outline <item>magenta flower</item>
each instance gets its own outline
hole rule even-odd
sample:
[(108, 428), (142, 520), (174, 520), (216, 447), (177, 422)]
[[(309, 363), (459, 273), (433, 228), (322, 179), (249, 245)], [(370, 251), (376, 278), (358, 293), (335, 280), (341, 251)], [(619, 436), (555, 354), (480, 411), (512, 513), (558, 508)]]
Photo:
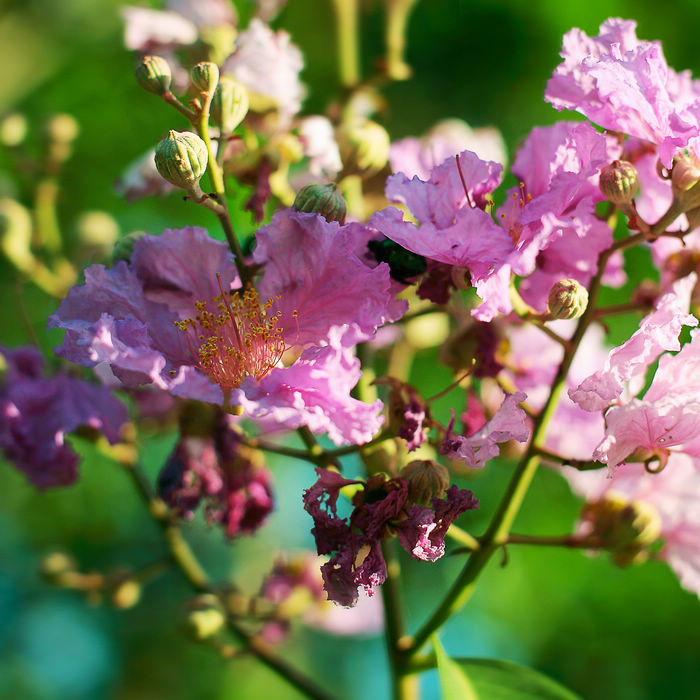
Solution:
[(158, 481), (158, 490), (160, 497), (183, 518), (191, 519), (199, 505), (204, 502), (207, 522), (219, 524), (229, 540), (241, 534), (252, 534), (263, 524), (273, 509), (273, 499), (268, 471), (248, 448), (243, 447), (228, 423), (228, 416), (222, 414), (217, 421), (212, 439), (189, 437), (181, 438), (159, 474)]
[(0, 448), (6, 458), (25, 474), (32, 484), (41, 489), (72, 484), (77, 480), (78, 456), (65, 441), (65, 435), (83, 426), (102, 432), (112, 444), (119, 442), (121, 430), (127, 421), (125, 406), (107, 389), (61, 373), (49, 378), (42, 377), (43, 360), (38, 351), (29, 347), (10, 349), (0, 346), (0, 352), (6, 364), (4, 384), (0, 388)]
[[(108, 362), (115, 376), (129, 387), (149, 383), (183, 397), (222, 404), (225, 396), (254, 418), (268, 417), (291, 429), (307, 424), (314, 432), (327, 432), (336, 443), (368, 441), (381, 425), (381, 401), (368, 405), (349, 396), (360, 375), (359, 362), (351, 352), (356, 343), (371, 337), (377, 327), (399, 310), (392, 295), (388, 265), (369, 267), (354, 253), (356, 227), (340, 227), (315, 215), (288, 211), (277, 213), (270, 225), (260, 230), (254, 259), (265, 268), (258, 287), (266, 302), (261, 303), (253, 290), (233, 292), (222, 299), (222, 292), (240, 285), (226, 245), (210, 238), (202, 229), (167, 230), (162, 236), (145, 236), (137, 241), (130, 264), (120, 262), (108, 270), (96, 264), (85, 271), (86, 285), (73, 288), (49, 321), (49, 326), (66, 328), (66, 337), (57, 354), (89, 367)], [(302, 353), (295, 364), (281, 367), (282, 354), (293, 348)]]
[(574, 491), (591, 501), (600, 500), (608, 491), (624, 495), (631, 502), (642, 502), (654, 507), (661, 520), (661, 534), (665, 543), (658, 556), (666, 561), (679, 578), (684, 588), (700, 595), (700, 512), (697, 505), (700, 494), (700, 463), (697, 458), (678, 453), (672, 453), (665, 469), (661, 473), (651, 474), (646, 472), (641, 463), (627, 464), (618, 468), (611, 477), (600, 471), (581, 472), (565, 467), (564, 472)]
[(527, 441), (530, 435), (526, 414), (517, 404), (528, 398), (524, 392), (518, 392), (514, 394), (507, 394), (501, 406), (491, 420), (486, 423), (481, 429), (467, 437), (453, 434), (455, 418), (454, 411), (446, 434), (439, 451), (449, 458), (464, 461), (468, 467), (483, 467), (486, 462), (500, 454), (499, 444), (513, 439), (522, 442)]
[[(317, 468), (318, 481), (304, 493), (304, 507), (314, 520), (312, 532), (316, 541), (318, 553), (332, 555), (330, 560), (321, 568), (328, 599), (345, 606), (354, 606), (358, 599), (358, 589), (363, 588), (370, 595), (386, 578), (386, 566), (381, 551), (381, 541), (394, 532), (398, 533), (400, 544), (415, 558), (432, 562), (444, 555), (444, 537), (449, 526), (461, 513), (478, 507), (478, 502), (471, 492), (451, 486), (444, 498), (432, 498), (430, 507), (410, 503), (408, 483), (405, 479), (387, 479), (382, 475), (372, 477), (366, 482), (348, 480), (336, 473)], [(337, 504), (341, 489), (346, 485), (363, 485), (353, 498), (353, 509), (348, 519), (338, 516)]]
[(622, 132), (657, 145), (660, 159), (666, 167), (670, 168), (675, 150), (687, 146), (692, 138), (698, 136), (698, 113), (700, 93), (687, 74), (677, 74), (667, 65), (659, 42), (638, 41), (635, 32), (636, 22), (610, 19), (601, 25), (599, 37), (589, 37), (579, 29), (574, 29), (565, 35), (561, 54), (565, 61), (557, 67), (547, 86), (545, 97), (557, 110), (568, 109), (576, 110), (604, 128)]
[(569, 397), (586, 411), (601, 411), (621, 397), (627, 382), (637, 380), (630, 392), (633, 396), (640, 389), (639, 382), (643, 382), (643, 377), (648, 367), (664, 351), (676, 351), (680, 349), (678, 337), (683, 326), (698, 326), (698, 320), (688, 312), (691, 292), (698, 277), (693, 273), (674, 284), (671, 291), (659, 298), (655, 310), (641, 321), (639, 330), (634, 333), (629, 340), (610, 352), (603, 368), (583, 380), (576, 389), (569, 389)]

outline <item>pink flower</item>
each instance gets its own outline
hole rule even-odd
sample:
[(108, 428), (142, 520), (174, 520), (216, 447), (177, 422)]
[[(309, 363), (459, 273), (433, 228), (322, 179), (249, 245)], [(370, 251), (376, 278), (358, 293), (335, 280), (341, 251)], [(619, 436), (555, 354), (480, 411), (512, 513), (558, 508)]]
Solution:
[(416, 177), (409, 179), (400, 172), (387, 179), (386, 196), (391, 201), (403, 203), (421, 226), (403, 220), (403, 213), (394, 207), (374, 213), (369, 224), (408, 250), (435, 261), (468, 268), (474, 281), (484, 279), (513, 248), (512, 241), (506, 232), (494, 223), (490, 215), (484, 211), (488, 197), (500, 182), (501, 166), (495, 163), (482, 161), (471, 151), (463, 151), (458, 157), (452, 157), (433, 169), (429, 181), (424, 181)]
[(694, 331), (690, 342), (676, 355), (663, 354), (651, 385), (642, 400), (634, 399), (625, 405), (612, 407), (606, 414), (606, 436), (596, 450), (595, 458), (613, 467), (623, 462), (629, 455), (643, 451), (651, 456), (656, 454), (663, 464), (667, 458), (669, 450), (681, 451), (696, 457), (700, 457), (700, 331)]
[[(255, 257), (266, 268), (258, 287), (268, 302), (261, 304), (255, 291), (234, 292), (221, 300), (222, 292), (240, 286), (226, 245), (208, 237), (202, 229), (168, 230), (161, 237), (145, 236), (137, 241), (130, 264), (120, 262), (108, 270), (96, 264), (85, 271), (86, 285), (73, 288), (49, 322), (52, 327), (63, 327), (68, 332), (57, 353), (86, 366), (109, 363), (115, 376), (129, 387), (150, 382), (179, 396), (221, 404), (225, 393), (254, 417), (268, 417), (289, 428), (307, 424), (316, 432), (328, 431), (335, 442), (368, 441), (379, 427), (381, 403), (363, 404), (348, 395), (360, 376), (359, 362), (352, 354), (353, 345), (372, 336), (374, 330), (396, 310), (387, 265), (367, 266), (355, 255), (355, 229), (329, 223), (317, 215), (287, 211), (276, 214), (271, 224), (260, 231)], [(301, 355), (297, 363), (287, 367), (279, 366), (283, 353), (294, 346)]]
[(102, 432), (112, 444), (119, 442), (121, 430), (127, 421), (126, 408), (106, 389), (60, 372), (49, 379), (42, 376), (43, 360), (36, 349), (27, 347), (11, 349), (0, 346), (0, 354), (6, 363), (4, 384), (0, 388), (0, 447), (5, 457), (24, 473), (34, 486), (40, 489), (69, 485), (76, 481), (79, 457), (65, 441), (65, 435), (83, 426)]
[(198, 29), (191, 21), (176, 12), (155, 10), (133, 6), (124, 6), (121, 11), (125, 24), (124, 42), (127, 49), (146, 52), (156, 48), (190, 45), (196, 41), (198, 36)]
[(252, 104), (261, 108), (272, 105), (276, 106), (284, 117), (291, 118), (299, 111), (305, 94), (305, 89), (299, 79), (299, 73), (303, 67), (303, 57), (297, 46), (291, 42), (288, 32), (275, 31), (255, 17), (246, 30), (236, 38), (234, 53), (227, 59), (222, 68), (222, 73), (236, 79), (246, 86), (253, 95)]
[(392, 143), (390, 150), (390, 162), (393, 173), (400, 172), (409, 177), (416, 176), (425, 181), (429, 180), (432, 169), (443, 162), (448, 158), (466, 150), (474, 152), (484, 161), (492, 161), (505, 165), (507, 158), (502, 137), (494, 127), (487, 127), (473, 130), (467, 123), (457, 119), (449, 119), (440, 122), (421, 138), (409, 137)]
[(501, 406), (491, 420), (486, 423), (481, 429), (467, 437), (452, 434), (455, 418), (453, 414), (446, 434), (439, 451), (450, 459), (463, 460), (468, 467), (483, 467), (486, 462), (500, 454), (498, 444), (514, 439), (523, 442), (527, 441), (530, 435), (530, 431), (526, 423), (527, 417), (525, 413), (517, 404), (523, 401), (527, 398), (526, 394), (520, 392), (513, 394), (507, 394)]
[(667, 65), (659, 42), (639, 41), (635, 34), (635, 22), (610, 19), (601, 25), (599, 37), (589, 37), (579, 29), (574, 29), (565, 35), (561, 54), (565, 61), (557, 67), (547, 86), (545, 97), (557, 109), (572, 109), (577, 110), (602, 127), (631, 135), (658, 145), (660, 158), (665, 167), (670, 167), (675, 151), (688, 145), (690, 139), (698, 135), (697, 109), (700, 92), (690, 82), (687, 76), (679, 76)]
[(626, 382), (637, 380), (631, 391), (633, 395), (642, 387), (638, 385), (650, 364), (664, 351), (676, 351), (680, 349), (678, 337), (683, 326), (695, 326), (699, 323), (696, 318), (688, 313), (690, 295), (697, 278), (694, 273), (674, 284), (671, 291), (658, 299), (655, 310), (641, 321), (639, 330), (634, 333), (628, 341), (610, 352), (603, 369), (596, 372), (583, 380), (577, 388), (569, 391), (569, 397), (586, 411), (598, 411), (604, 409), (620, 397), (624, 391)]
[(672, 453), (665, 469), (659, 473), (651, 474), (646, 472), (642, 464), (637, 463), (620, 466), (611, 478), (601, 471), (580, 472), (565, 467), (564, 473), (575, 491), (590, 501), (601, 499), (608, 492), (623, 494), (632, 502), (643, 502), (654, 507), (661, 519), (661, 532), (665, 545), (658, 556), (666, 561), (678, 576), (683, 587), (700, 595), (700, 512), (697, 506), (700, 495), (700, 463), (697, 458), (678, 453)]

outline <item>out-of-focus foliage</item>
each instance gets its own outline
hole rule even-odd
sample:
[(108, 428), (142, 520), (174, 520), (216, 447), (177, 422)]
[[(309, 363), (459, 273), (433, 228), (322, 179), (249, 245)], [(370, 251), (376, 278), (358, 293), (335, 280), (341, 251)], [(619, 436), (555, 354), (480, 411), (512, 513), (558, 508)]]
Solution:
[[(36, 575), (39, 559), (50, 549), (65, 548), (87, 568), (105, 570), (121, 564), (144, 565), (164, 554), (160, 538), (125, 478), (113, 465), (76, 439), (76, 447), (86, 453), (82, 479), (75, 488), (38, 494), (13, 470), (0, 467), (0, 698), (47, 700), (113, 698), (228, 698), (293, 697), (292, 692), (252, 659), (225, 662), (177, 634), (176, 613), (187, 590), (172, 572), (147, 587), (140, 605), (125, 612), (85, 604), (75, 594), (48, 588)], [(452, 657), (499, 657), (536, 667), (586, 698), (691, 700), (700, 697), (700, 601), (682, 590), (667, 567), (654, 563), (630, 570), (615, 569), (604, 556), (593, 560), (576, 551), (512, 548), (502, 556), (508, 572), (493, 563), (483, 577), (469, 606), (446, 626), (441, 641)], [(117, 0), (6, 0), (0, 12), (0, 115), (18, 110), (30, 121), (29, 149), (38, 148), (41, 121), (56, 111), (74, 114), (82, 128), (73, 158), (66, 164), (58, 213), (68, 236), (79, 212), (96, 209), (112, 213), (123, 232), (197, 223), (213, 226), (208, 213), (186, 204), (178, 194), (128, 205), (114, 192), (114, 182), (129, 163), (180, 122), (168, 107), (140, 90), (133, 78), (133, 57), (123, 48)], [(608, 15), (637, 19), (639, 37), (662, 40), (669, 65), (700, 74), (699, 40), (700, 4), (687, 0), (665, 5), (650, 1), (592, 0), (587, 3), (512, 0), (420, 0), (410, 23), (407, 58), (415, 77), (386, 88), (387, 111), (382, 121), (394, 138), (422, 133), (435, 121), (454, 115), (476, 126), (492, 123), (502, 130), (511, 154), (533, 125), (553, 123), (558, 114), (541, 99), (545, 83), (556, 63), (562, 35), (574, 25), (592, 33)], [(337, 638), (299, 629), (282, 650), (344, 697), (388, 697), (383, 640)], [(216, 575), (230, 572), (255, 590), (276, 549), (311, 547), (310, 522), (299, 502), (282, 499), (272, 520), (257, 537), (228, 546), (196, 520), (191, 535)], [(331, 5), (323, 0), (291, 0), (274, 24), (288, 30), (305, 54), (309, 112), (321, 111), (339, 87), (333, 50)], [(43, 333), (46, 316), (54, 310), (55, 301), (29, 285), (19, 289), (6, 263), (0, 263), (2, 342), (11, 345), (27, 342), (29, 323), (47, 350), (61, 335)], [(570, 531), (578, 506), (562, 478), (544, 470), (537, 477), (516, 525), (518, 532), (560, 533)], [(419, 624), (463, 564), (459, 555), (429, 568), (406, 560), (406, 595), (410, 626)], [(498, 500), (512, 465), (505, 459), (464, 481), (479, 495), (483, 510), (474, 530), (479, 533)], [(382, 2), (364, 2), (362, 32), (365, 67), (382, 54)], [(279, 494), (300, 493), (314, 481), (311, 468), (279, 458), (271, 460)], [(414, 370), (435, 393), (450, 381), (426, 352), (418, 357)], [(155, 476), (175, 438), (155, 437), (146, 447), (148, 471)], [(0, 195), (14, 195), (19, 186), (5, 154), (0, 155)], [(646, 252), (630, 254), (630, 289), (649, 267)], [(636, 319), (622, 317), (611, 330), (615, 342), (626, 338)], [(438, 682), (433, 672), (424, 681), (427, 699), (438, 697)], [(249, 215), (240, 215), (239, 229), (254, 229)], [(250, 14), (250, 1), (238, 0), (241, 16)], [(27, 316), (19, 313), (19, 295)]]

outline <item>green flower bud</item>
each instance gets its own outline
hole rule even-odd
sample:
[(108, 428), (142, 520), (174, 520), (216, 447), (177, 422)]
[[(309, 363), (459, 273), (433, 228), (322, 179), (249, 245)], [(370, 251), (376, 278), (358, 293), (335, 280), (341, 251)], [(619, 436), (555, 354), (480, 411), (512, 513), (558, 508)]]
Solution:
[(220, 78), (219, 83), (214, 94), (210, 110), (212, 123), (220, 128), (223, 134), (230, 134), (244, 120), (249, 108), (249, 96), (246, 87), (231, 78), (225, 76)]
[(133, 607), (140, 601), (142, 592), (142, 587), (140, 583), (132, 579), (127, 579), (119, 584), (113, 589), (111, 597), (112, 605), (119, 609), (128, 609)]
[(24, 141), (27, 131), (27, 121), (24, 115), (17, 113), (11, 113), (4, 117), (0, 122), (0, 143), (8, 147), (15, 147), (19, 145)]
[(209, 594), (205, 594), (196, 597), (187, 602), (183, 624), (183, 631), (192, 639), (196, 641), (204, 641), (216, 635), (225, 625), (226, 619), (220, 602), (216, 596)]
[(80, 129), (78, 122), (73, 116), (64, 113), (56, 114), (49, 118), (45, 124), (45, 133), (48, 140), (56, 143), (67, 144), (71, 144), (78, 136)]
[(601, 171), (599, 181), (600, 189), (607, 199), (614, 204), (621, 204), (630, 203), (636, 194), (639, 186), (636, 168), (630, 163), (626, 161), (615, 160), (610, 164), (605, 166)]
[(191, 132), (178, 132), (171, 130), (166, 138), (159, 142), (155, 150), (155, 164), (158, 171), (163, 178), (172, 184), (186, 190), (192, 189), (199, 181), (206, 170), (208, 162), (208, 156), (206, 144), (199, 136)]
[(146, 91), (160, 96), (169, 90), (172, 79), (171, 69), (166, 59), (159, 56), (145, 56), (135, 71), (135, 77), (140, 86)]
[(328, 222), (337, 221), (341, 226), (345, 223), (346, 213), (346, 202), (335, 184), (309, 184), (299, 189), (292, 207), (297, 211), (321, 214)]
[(134, 231), (121, 238), (115, 244), (112, 253), (111, 259), (113, 264), (121, 260), (129, 262), (136, 242), (141, 238), (146, 235), (146, 231)]
[(548, 314), (550, 319), (575, 319), (581, 317), (587, 308), (588, 300), (588, 291), (576, 279), (565, 279), (554, 284), (550, 290), (548, 297)]
[(207, 61), (196, 64), (191, 71), (191, 77), (193, 85), (201, 92), (206, 93), (212, 93), (216, 88), (219, 81), (219, 69), (216, 64)]
[(390, 141), (389, 136), (385, 129), (375, 122), (367, 119), (356, 118), (342, 124), (338, 129), (336, 135), (342, 161), (344, 174), (359, 174), (365, 176), (371, 176), (383, 168), (388, 161)]
[(581, 517), (592, 526), (592, 536), (601, 540), (605, 548), (610, 550), (613, 562), (621, 566), (643, 562), (648, 556), (648, 548), (659, 540), (661, 534), (662, 524), (659, 514), (651, 504), (641, 501), (631, 502), (622, 494), (611, 490), (600, 500), (586, 505)]
[(450, 476), (446, 467), (433, 460), (416, 460), (405, 465), (399, 475), (409, 482), (409, 498), (411, 502), (423, 505), (429, 504), (432, 498), (442, 498), (450, 483)]

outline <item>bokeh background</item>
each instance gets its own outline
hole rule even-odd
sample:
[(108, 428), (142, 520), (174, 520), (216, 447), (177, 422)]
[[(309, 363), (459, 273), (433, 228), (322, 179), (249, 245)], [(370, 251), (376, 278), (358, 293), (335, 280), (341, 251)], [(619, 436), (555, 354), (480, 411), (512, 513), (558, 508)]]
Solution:
[[(245, 699), (295, 697), (294, 692), (251, 659), (226, 662), (177, 633), (177, 611), (188, 590), (175, 573), (163, 576), (146, 589), (141, 604), (125, 612), (88, 604), (76, 594), (50, 588), (36, 575), (39, 560), (56, 547), (71, 551), (86, 569), (106, 570), (120, 564), (143, 565), (163, 554), (160, 536), (122, 473), (79, 440), (74, 443), (86, 456), (78, 485), (38, 495), (11, 466), (0, 463), (0, 698), (27, 700)], [(511, 547), (506, 568), (490, 564), (470, 605), (444, 628), (442, 642), (451, 655), (507, 658), (539, 669), (591, 700), (700, 699), (700, 600), (682, 589), (666, 565), (653, 563), (625, 570), (579, 552)], [(75, 154), (65, 167), (60, 205), (60, 223), (70, 238), (78, 213), (92, 208), (111, 213), (123, 234), (136, 228), (153, 232), (194, 223), (212, 225), (207, 213), (182, 202), (179, 195), (127, 205), (112, 186), (127, 165), (180, 121), (170, 109), (139, 89), (133, 78), (134, 58), (123, 47), (118, 0), (5, 0), (0, 6), (0, 115), (18, 110), (31, 121), (30, 149), (38, 144), (41, 122), (52, 113), (69, 112), (82, 126)], [(421, 133), (442, 117), (461, 117), (474, 126), (492, 124), (501, 129), (511, 154), (532, 127), (556, 121), (557, 113), (541, 99), (546, 80), (557, 63), (562, 34), (575, 25), (593, 34), (608, 15), (637, 19), (640, 38), (661, 40), (670, 66), (700, 74), (700, 4), (693, 0), (662, 3), (643, 0), (525, 1), (420, 0), (411, 19), (407, 59), (416, 72), (411, 80), (385, 88), (388, 110), (383, 121), (394, 138)], [(290, 494), (299, 493), (313, 481), (309, 466), (272, 459), (280, 508), (258, 536), (229, 546), (197, 520), (188, 533), (215, 574), (233, 576), (253, 591), (277, 549), (311, 548), (310, 520)], [(342, 638), (299, 627), (281, 650), (346, 698), (388, 698), (389, 686), (381, 637)], [(307, 113), (319, 112), (338, 91), (330, 4), (324, 0), (290, 0), (273, 25), (287, 29), (306, 57)], [(45, 333), (45, 320), (57, 303), (31, 285), (17, 286), (12, 269), (0, 261), (0, 331), (3, 344), (28, 343), (28, 329), (17, 319), (18, 294), (47, 353), (60, 337)], [(579, 506), (560, 476), (543, 468), (534, 483), (517, 524), (517, 531), (559, 534), (570, 530)], [(460, 557), (448, 557), (434, 565), (404, 561), (408, 618), (412, 628), (421, 622), (462, 565)], [(464, 482), (481, 498), (482, 510), (472, 522), (479, 533), (500, 496), (513, 464), (502, 459)], [(382, 1), (364, 4), (362, 22), (363, 61), (367, 69), (382, 53)], [(147, 442), (147, 468), (154, 477), (173, 443), (175, 434), (154, 435)], [(449, 382), (427, 352), (415, 364), (429, 395)], [(13, 196), (21, 190), (4, 154), (0, 155), (0, 194)], [(629, 259), (630, 285), (651, 273), (646, 255), (638, 253)], [(634, 329), (636, 319), (621, 317), (611, 330), (618, 341)], [(434, 673), (425, 675), (425, 698), (439, 697)], [(242, 16), (250, 15), (250, 0), (236, 0)], [(252, 223), (244, 216), (239, 225), (252, 231)]]

